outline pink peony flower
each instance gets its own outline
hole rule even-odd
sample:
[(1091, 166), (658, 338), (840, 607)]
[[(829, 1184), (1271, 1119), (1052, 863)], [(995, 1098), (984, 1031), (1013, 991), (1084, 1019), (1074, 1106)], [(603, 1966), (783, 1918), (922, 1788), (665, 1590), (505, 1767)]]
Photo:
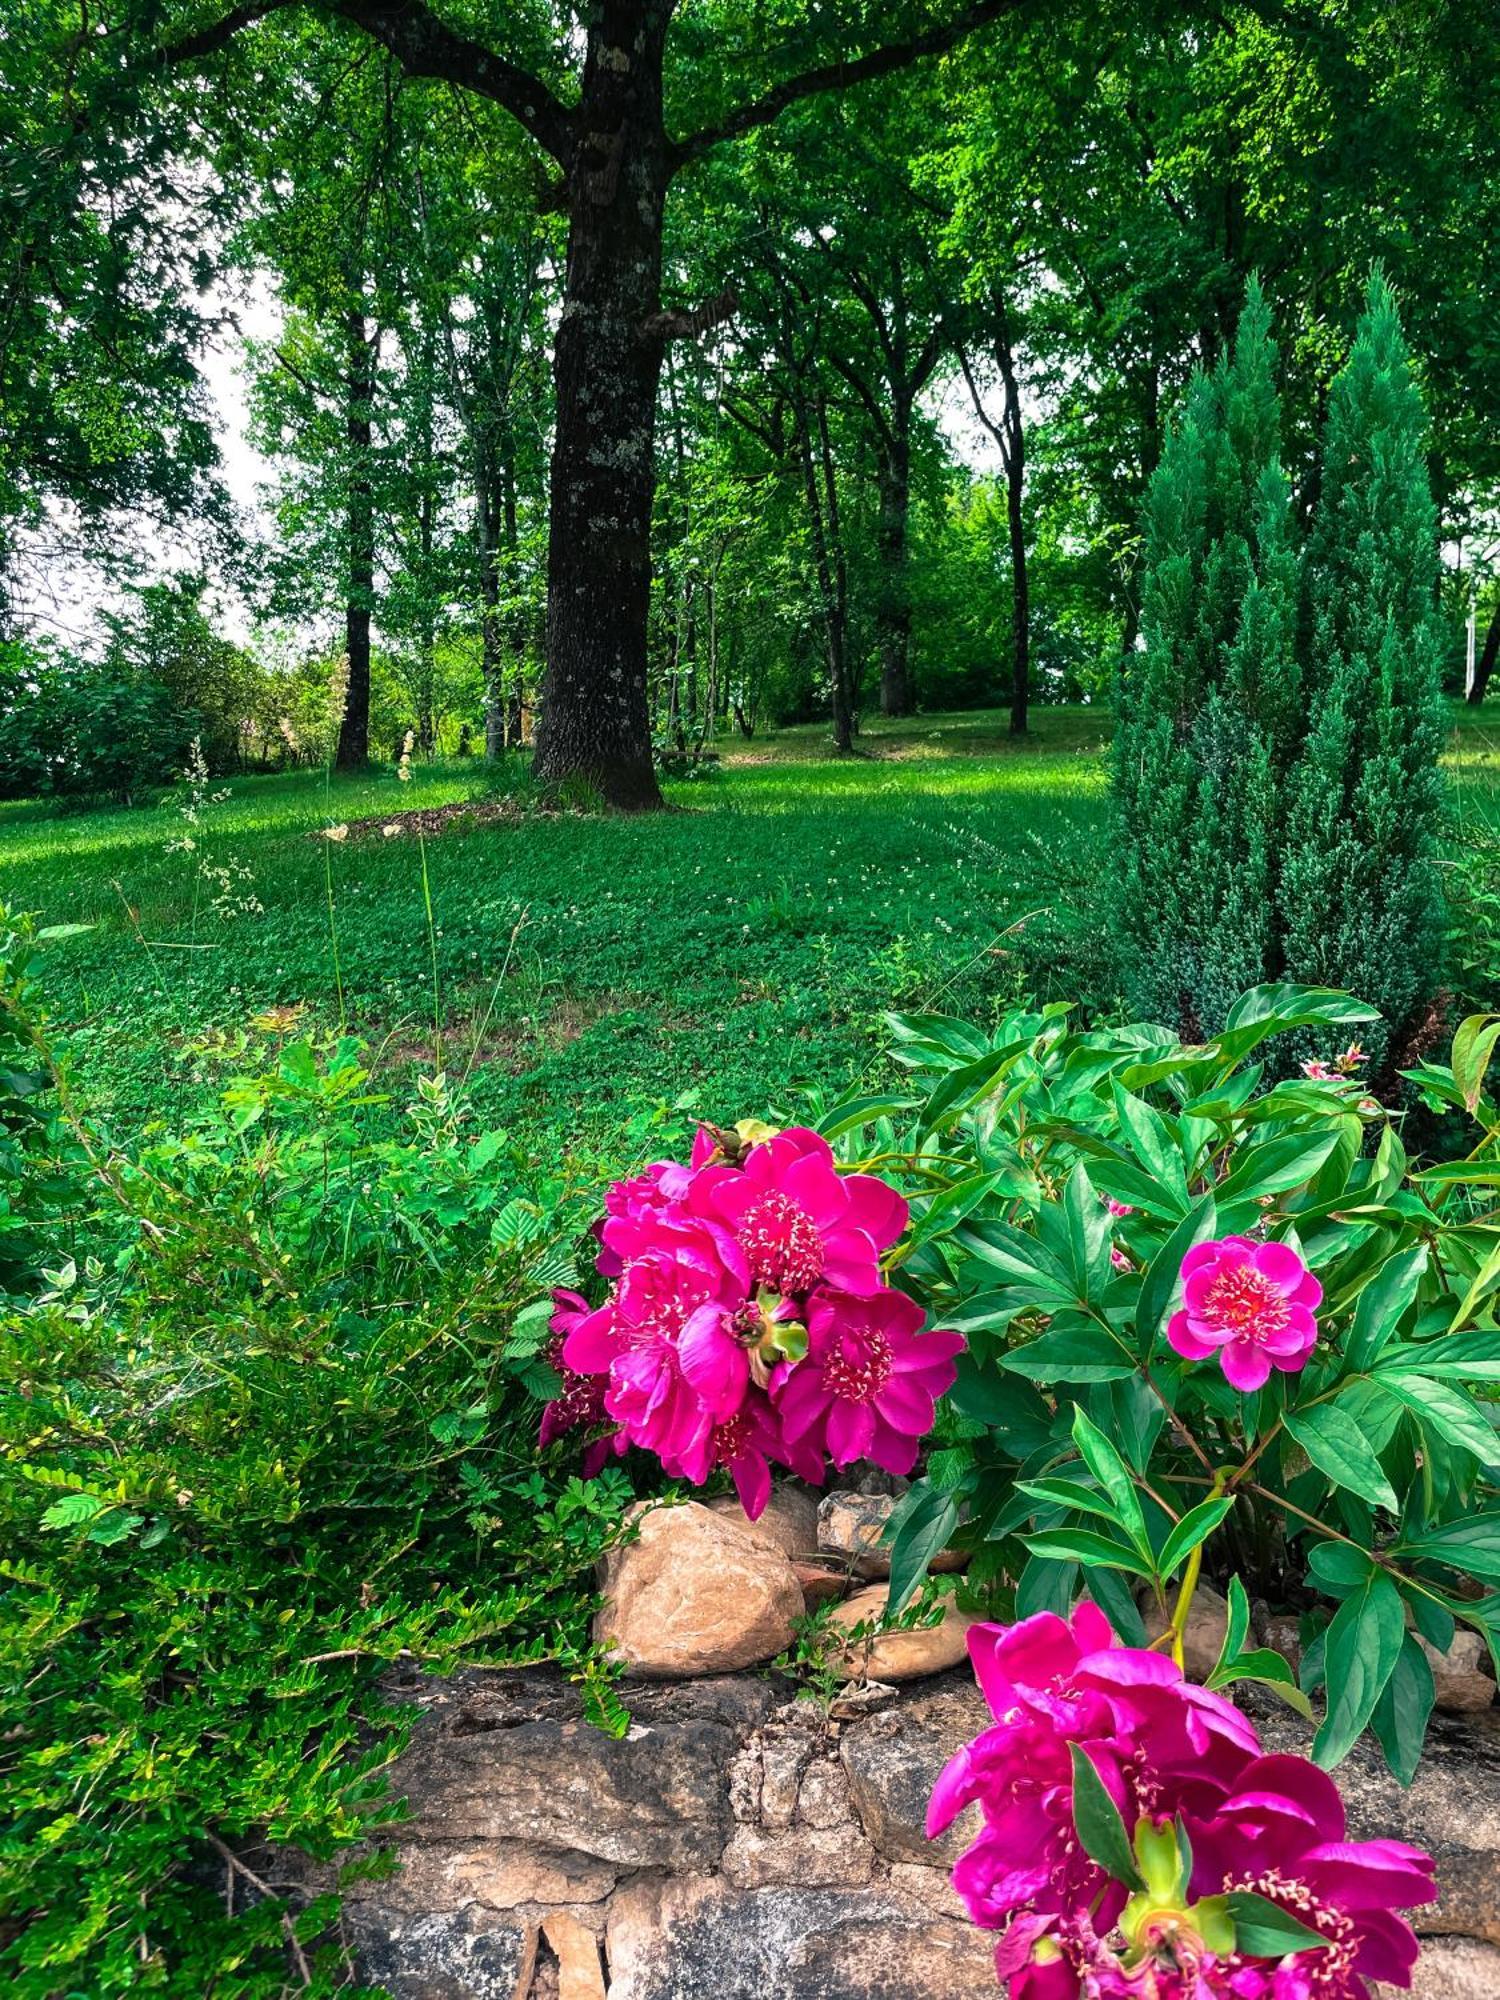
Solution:
[(1291, 1246), (1236, 1235), (1195, 1245), (1183, 1260), (1184, 1306), (1169, 1320), (1168, 1341), (1174, 1351), (1191, 1361), (1219, 1356), (1226, 1377), (1233, 1387), (1247, 1393), (1263, 1386), (1273, 1368), (1294, 1373), (1306, 1365), (1318, 1337), (1314, 1310), (1322, 1299), (1322, 1287)]
[(748, 1150), (742, 1168), (712, 1164), (695, 1175), (690, 1200), (695, 1211), (726, 1222), (748, 1262), (750, 1281), (780, 1293), (804, 1293), (823, 1282), (858, 1289), (873, 1289), (879, 1283), (879, 1255), (898, 1239), (907, 1221), (907, 1204), (897, 1192), (873, 1175), (839, 1175), (829, 1143), (809, 1129), (788, 1128)]
[[(978, 1923), (1002, 1931), (995, 1967), (1013, 2000), (1321, 2000), (1366, 2000), (1368, 1978), (1407, 1984), (1417, 1942), (1397, 1910), (1434, 1898), (1431, 1857), (1396, 1841), (1348, 1842), (1342, 1800), (1329, 1776), (1299, 1757), (1262, 1755), (1254, 1727), (1225, 1698), (1188, 1682), (1164, 1655), (1118, 1646), (1103, 1614), (1082, 1603), (1069, 1621), (1044, 1613), (1009, 1628), (975, 1627), (968, 1637), (976, 1674), (997, 1722), (951, 1760), (932, 1794), (927, 1831), (935, 1837), (976, 1800), (984, 1815), (980, 1833), (955, 1866), (954, 1883)], [(1088, 1758), (1120, 1813), (1149, 1887), (1134, 1897), (1082, 1851), (1073, 1821), (1072, 1746)], [(1327, 1942), (1272, 1962), (1235, 1951), (1230, 1906), (1217, 1899), (1247, 1889), (1284, 1908)]]
[(919, 1440), (933, 1427), (936, 1398), (946, 1392), (955, 1378), (954, 1356), (965, 1346), (960, 1334), (923, 1331), (924, 1313), (910, 1298), (887, 1288), (860, 1294), (827, 1287), (813, 1294), (807, 1306), (808, 1352), (805, 1360), (778, 1370), (771, 1392), (788, 1441), (816, 1438), (838, 1468), (865, 1457), (892, 1473), (907, 1474), (915, 1463)]
[(726, 1468), (752, 1518), (766, 1505), (773, 1462), (820, 1484), (828, 1452), (841, 1467), (866, 1454), (897, 1472), (910, 1470), (939, 1396), (952, 1384), (958, 1335), (924, 1334), (921, 1309), (880, 1284), (880, 1259), (906, 1226), (907, 1205), (899, 1194), (873, 1175), (840, 1173), (828, 1143), (808, 1129), (782, 1131), (748, 1121), (727, 1129), (701, 1128), (688, 1165), (663, 1160), (610, 1187), (596, 1267), (613, 1284), (605, 1304), (592, 1308), (576, 1294), (558, 1295), (553, 1355), (565, 1385), (542, 1419), (547, 1442), (582, 1424), (615, 1423), (615, 1435), (590, 1447), (593, 1460), (634, 1443), (657, 1454), (670, 1474), (701, 1484), (717, 1468)]

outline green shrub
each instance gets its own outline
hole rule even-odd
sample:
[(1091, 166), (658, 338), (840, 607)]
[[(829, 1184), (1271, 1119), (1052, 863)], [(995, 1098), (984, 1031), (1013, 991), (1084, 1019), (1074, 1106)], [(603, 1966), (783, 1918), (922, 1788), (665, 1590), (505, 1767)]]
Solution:
[(46, 1277), (0, 1318), (0, 1751), (7, 1807), (0, 1843), (0, 1966), (17, 2000), (144, 1993), (268, 2000), (287, 1991), (289, 1924), (319, 1993), (345, 1978), (326, 1900), (297, 1915), (224, 1889), (231, 1857), (262, 1836), (325, 1856), (374, 1831), (399, 1808), (383, 1780), (408, 1724), (379, 1697), (378, 1673), (397, 1659), (427, 1666), (562, 1659), (584, 1683), (597, 1719), (613, 1724), (619, 1712), (586, 1649), (592, 1563), (617, 1534), (627, 1488), (618, 1472), (587, 1485), (536, 1457), (537, 1405), (557, 1381), (545, 1360), (549, 1286), (569, 1281), (581, 1207), (561, 1175), (512, 1193), (520, 1169), (501, 1134), (469, 1134), (442, 1080), (429, 1078), (405, 1113), (380, 1101), (354, 1042), (311, 1045), (275, 1016), (228, 1053), (240, 1066), (219, 1107), (124, 1154), (77, 1115), (14, 945), (0, 987), (1, 1011), (56, 1089), (65, 1143), (27, 1148), (15, 1201), (32, 1212)]
[(126, 801), (140, 791), (168, 783), (181, 765), (193, 731), (193, 717), (181, 711), (166, 688), (127, 662), (90, 662), (60, 650), (0, 641), (0, 799), (39, 796), (108, 796)]
[(1384, 1018), (1368, 1037), (1377, 1059), (1406, 1047), (1437, 989), (1443, 919), (1432, 853), (1443, 788), (1437, 765), (1443, 725), (1435, 602), (1436, 522), (1426, 482), (1423, 413), (1389, 287), (1374, 279), (1348, 364), (1332, 386), (1314, 524), (1300, 547), (1279, 454), (1279, 417), (1266, 306), (1252, 285), (1232, 355), (1195, 383), (1150, 488), (1142, 627), (1146, 645), (1122, 669), (1113, 770), (1119, 857), (1114, 901), (1123, 983), (1133, 1013), (1175, 1023), (1189, 1039), (1219, 1032), (1238, 993), (1262, 981), (1285, 978), (1349, 989), (1371, 1000)]
[(1235, 996), (1262, 978), (1272, 957), (1278, 791), (1296, 732), (1296, 565), (1288, 546), (1290, 496), (1278, 462), (1280, 420), (1268, 310), (1253, 285), (1232, 352), (1195, 384), (1150, 489), (1142, 618), (1145, 646), (1122, 675), (1112, 769), (1121, 843), (1116, 903), (1128, 1004), (1142, 1018), (1179, 1021), (1189, 1034), (1217, 1029)]
[[(1307, 718), (1305, 747), (1288, 784), (1288, 831), (1280, 894), (1284, 939), (1281, 962), (1289, 978), (1346, 986), (1377, 1005), (1400, 1051), (1436, 990), (1442, 961), (1443, 911), (1433, 847), (1444, 800), (1437, 760), (1446, 728), (1441, 682), (1443, 641), (1436, 600), (1437, 530), (1427, 471), (1425, 416), (1390, 288), (1376, 278), (1348, 365), (1332, 386), (1325, 434), (1321, 491), (1306, 558)], [(1372, 1037), (1377, 1054), (1384, 1053), (1384, 1033)]]
[[(1396, 1772), (1411, 1777), (1433, 1699), (1432, 1673), (1413, 1632), (1444, 1650), (1458, 1620), (1478, 1630), (1500, 1659), (1500, 1445), (1491, 1385), (1500, 1382), (1500, 1250), (1490, 1192), (1500, 1163), (1500, 1110), (1484, 1093), (1484, 1071), (1500, 1022), (1477, 1016), (1458, 1033), (1452, 1065), (1412, 1073), (1425, 1097), (1483, 1123), (1478, 1146), (1456, 1163), (1413, 1168), (1391, 1117), (1335, 1051), (1370, 1024), (1371, 1010), (1329, 991), (1271, 985), (1243, 996), (1216, 1042), (1191, 1048), (1152, 1026), (1071, 1032), (1066, 1007), (1008, 1014), (990, 1034), (941, 1016), (892, 1017), (910, 1092), (831, 1107), (820, 1126), (850, 1158), (906, 1174), (920, 1190), (897, 1279), (970, 1345), (931, 1442), (926, 1474), (903, 1500), (892, 1557), (894, 1603), (908, 1599), (933, 1553), (954, 1541), (971, 1552), (969, 1587), (991, 1590), (1002, 1614), (1022, 1616), (1091, 1594), (1128, 1642), (1143, 1644), (1145, 1620), (1178, 1647), (1201, 1573), (1227, 1592), (1231, 1633), (1213, 1684), (1264, 1679), (1295, 1704), (1326, 1689), (1316, 1754), (1333, 1764), (1371, 1724)], [(1190, 1249), (1234, 1235), (1289, 1245), (1321, 1282), (1316, 1348), (1250, 1394), (1235, 1388), (1215, 1359), (1186, 1361), (1167, 1339)], [(1319, 1035), (1333, 1075), (1266, 1085), (1264, 1063), (1273, 1037)], [(1248, 1635), (1254, 1598), (1301, 1619), (1301, 1677)]]

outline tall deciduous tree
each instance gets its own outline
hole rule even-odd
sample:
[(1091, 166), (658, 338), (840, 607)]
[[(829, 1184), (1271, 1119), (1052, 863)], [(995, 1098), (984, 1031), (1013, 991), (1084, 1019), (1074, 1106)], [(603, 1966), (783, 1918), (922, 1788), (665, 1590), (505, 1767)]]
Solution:
[[(673, 180), (712, 148), (771, 123), (802, 99), (841, 91), (947, 49), (1022, 5), (1024, 0), (981, 0), (915, 20), (910, 6), (828, 30), (816, 8), (796, 14), (784, 35), (781, 61), (750, 61), (744, 51), (762, 38), (758, 23), (728, 11), (685, 10), (674, 29), (671, 0), (595, 0), (582, 21), (581, 58), (562, 96), (559, 60), (528, 61), (524, 19), (506, 36), (492, 18), (473, 35), (417, 0), (241, 0), (206, 21), (196, 9), (164, 24), (158, 45), (172, 64), (204, 59), (254, 24), (296, 8), (356, 27), (382, 44), (411, 76), (433, 78), (498, 102), (516, 118), (558, 171), (552, 197), (569, 222), (565, 288), (555, 345), (556, 423), (551, 476), (547, 670), (536, 766), (544, 779), (587, 778), (618, 806), (639, 807), (660, 803), (651, 757), (646, 689), (655, 418), (663, 352), (669, 339), (700, 333), (713, 310), (664, 310), (661, 290), (664, 209)], [(688, 130), (669, 129), (668, 80), (674, 97), (690, 104)], [(573, 29), (562, 10), (538, 44), (564, 45)]]

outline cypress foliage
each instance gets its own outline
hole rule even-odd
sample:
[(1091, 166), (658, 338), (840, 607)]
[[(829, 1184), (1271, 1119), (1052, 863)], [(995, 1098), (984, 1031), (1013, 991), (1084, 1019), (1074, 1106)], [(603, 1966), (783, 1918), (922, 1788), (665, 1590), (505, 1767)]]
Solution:
[(1214, 1032), (1237, 994), (1259, 981), (1274, 950), (1274, 899), (1279, 787), (1295, 743), (1298, 713), (1295, 634), (1297, 564), (1290, 542), (1290, 495), (1278, 461), (1280, 418), (1268, 310), (1258, 286), (1251, 284), (1232, 354), (1195, 380), (1149, 491), (1142, 621), (1145, 648), (1123, 664), (1117, 696), (1114, 783), (1120, 854), (1116, 916), (1129, 1002), (1137, 1014), (1176, 1025), (1190, 1037)]
[(1432, 854), (1443, 795), (1437, 761), (1444, 729), (1436, 595), (1436, 522), (1426, 474), (1424, 413), (1389, 285), (1374, 277), (1349, 360), (1331, 389), (1316, 519), (1301, 547), (1279, 455), (1279, 409), (1267, 306), (1252, 284), (1231, 357), (1194, 383), (1148, 494), (1142, 628), (1146, 647), (1122, 666), (1113, 785), (1120, 854), (1116, 924), (1126, 996), (1133, 1010), (1193, 1038), (1215, 1034), (1238, 994), (1269, 978), (1347, 988), (1380, 1009), (1386, 1026), (1366, 1039), (1376, 1064), (1406, 1040), (1437, 989), (1443, 930), (1441, 892)]
[(1443, 936), (1441, 892), (1433, 852), (1443, 798), (1437, 761), (1446, 724), (1440, 686), (1441, 635), (1436, 610), (1436, 519), (1428, 483), (1424, 413), (1390, 287), (1378, 276), (1371, 280), (1353, 351), (1331, 392), (1318, 508), (1306, 555), (1307, 735), (1289, 790), (1289, 822), (1281, 891), (1285, 974), (1299, 981), (1345, 986), (1381, 1009), (1385, 1025), (1368, 1043), (1376, 1060), (1406, 1040), (1438, 986)]

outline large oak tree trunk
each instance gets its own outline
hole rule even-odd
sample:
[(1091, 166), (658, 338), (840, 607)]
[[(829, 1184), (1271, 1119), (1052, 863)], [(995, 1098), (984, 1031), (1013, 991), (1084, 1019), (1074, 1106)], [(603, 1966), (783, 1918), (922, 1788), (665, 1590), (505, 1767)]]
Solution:
[(556, 430), (550, 477), (547, 656), (535, 769), (546, 782), (580, 778), (596, 786), (608, 803), (631, 810), (662, 805), (651, 754), (646, 674), (656, 402), (665, 341), (649, 324), (659, 310), (664, 197), (670, 176), (662, 117), (662, 48), (669, 10), (658, 1), (605, 0), (595, 20), (584, 66), (576, 151), (566, 185), (571, 216), (563, 302), (555, 348)]
[(881, 462), (877, 546), (880, 569), (880, 596), (877, 621), (881, 674), (880, 697), (881, 713), (887, 716), (903, 716), (912, 713), (910, 668), (911, 607), (908, 592), (907, 562), (910, 503), (910, 412), (898, 402), (892, 414), (892, 435)]
[(349, 454), (347, 506), (348, 567), (346, 605), (347, 689), (335, 760), (340, 770), (358, 770), (369, 762), (370, 632), (374, 587), (374, 499), (371, 473), (374, 385), (375, 334), (369, 330), (362, 308), (354, 307), (346, 318), (346, 438)]

